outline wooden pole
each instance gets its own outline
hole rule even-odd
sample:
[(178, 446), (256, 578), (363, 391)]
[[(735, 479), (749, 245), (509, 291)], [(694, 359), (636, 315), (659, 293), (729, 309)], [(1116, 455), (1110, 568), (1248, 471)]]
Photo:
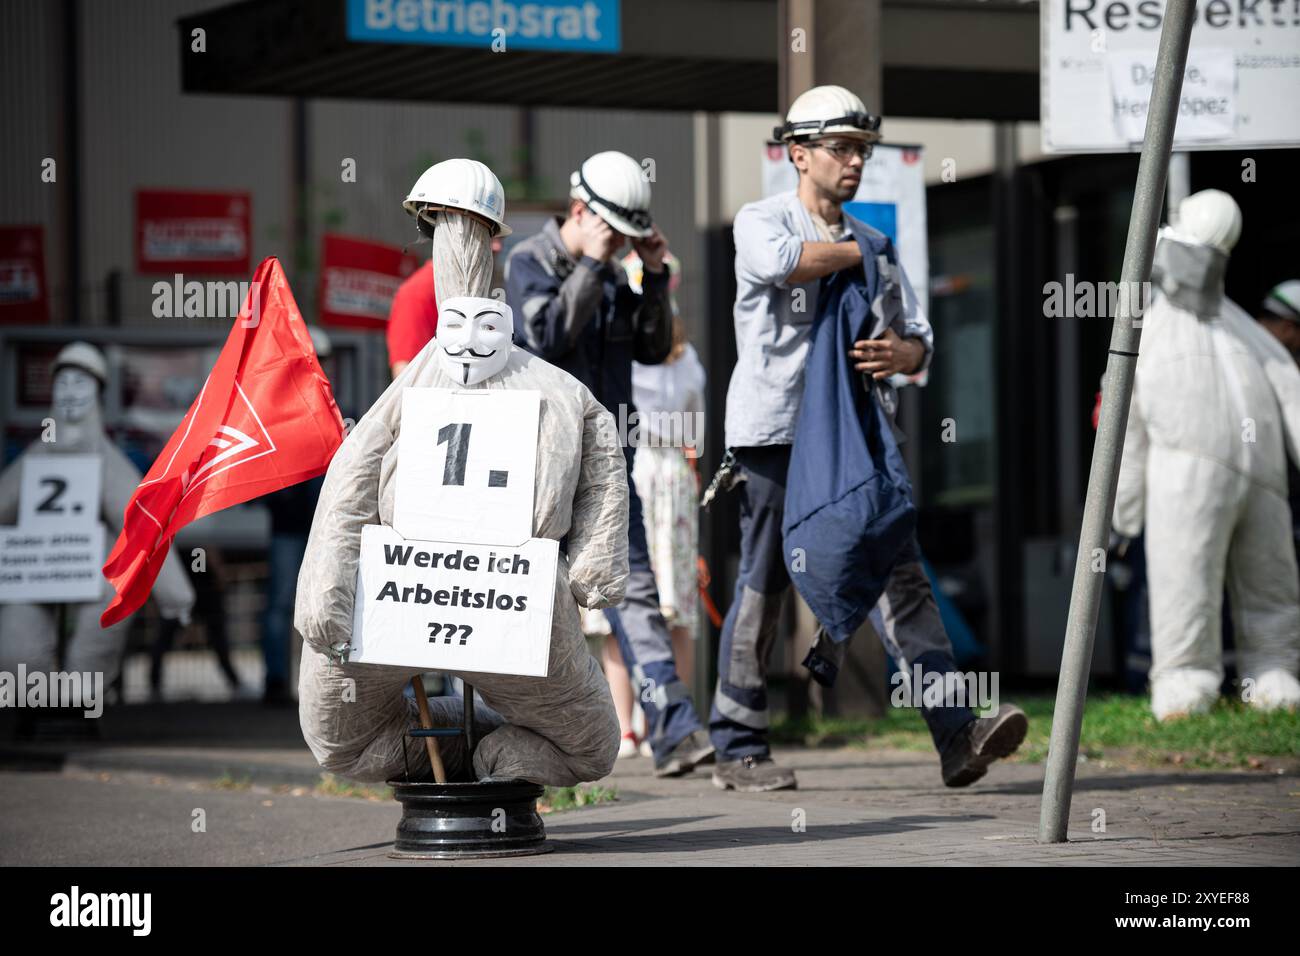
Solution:
[[(416, 675), (411, 680), (419, 714), (419, 721), (422, 728), (428, 730), (434, 728), (421, 675)], [(436, 737), (429, 736), (424, 738), (436, 782), (440, 784), (446, 783), (446, 773), (441, 758)]]

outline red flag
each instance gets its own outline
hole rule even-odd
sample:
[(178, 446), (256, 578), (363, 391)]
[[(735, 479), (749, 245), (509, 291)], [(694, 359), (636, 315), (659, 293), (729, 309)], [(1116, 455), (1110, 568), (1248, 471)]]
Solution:
[(102, 571), (118, 593), (100, 618), (106, 628), (137, 610), (146, 600), (176, 533), (187, 524), (206, 515), (322, 474), (344, 437), (344, 424), (279, 260), (270, 256), (259, 265), (245, 303), (209, 377), (183, 420), (135, 492), (125, 511), (122, 531)]

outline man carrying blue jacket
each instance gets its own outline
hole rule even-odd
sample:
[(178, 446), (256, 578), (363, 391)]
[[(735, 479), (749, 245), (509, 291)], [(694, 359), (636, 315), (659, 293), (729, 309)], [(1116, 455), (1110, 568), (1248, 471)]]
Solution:
[[(672, 343), (672, 314), (668, 294), (669, 274), (663, 260), (668, 245), (649, 215), (650, 187), (639, 163), (621, 152), (609, 151), (592, 155), (571, 175), (571, 202), (567, 219), (548, 222), (541, 232), (520, 242), (510, 253), (505, 266), (507, 300), (514, 311), (517, 343), (580, 379), (619, 421), (635, 421), (632, 395), (632, 361), (658, 365), (668, 356)], [(640, 499), (631, 479), (634, 448), (625, 442), (629, 487), (629, 576), (624, 603), (605, 612), (637, 689), (650, 732), (657, 776), (678, 776), (713, 760), (713, 749), (676, 670), (669, 630), (660, 610), (658, 589), (650, 565)], [(634, 292), (615, 258), (629, 238), (645, 266), (641, 293)]]
[[(798, 190), (745, 205), (735, 218), (737, 296), (734, 311), (738, 358), (729, 386), (725, 421), (726, 444), (735, 462), (734, 486), (741, 492), (741, 558), (735, 596), (724, 623), (718, 662), (719, 678), (709, 725), (717, 759), (712, 781), (720, 788), (751, 792), (796, 788), (795, 773), (772, 762), (768, 743), (767, 664), (777, 634), (781, 602), (791, 581), (783, 557), (782, 524), (790, 453), (804, 389), (804, 373), (821, 277), (863, 265), (861, 248), (849, 232), (841, 206), (856, 194), (865, 161), (879, 137), (879, 118), (869, 115), (860, 98), (840, 86), (821, 86), (802, 94), (792, 105), (779, 132), (799, 173)], [(914, 538), (906, 545), (871, 616), (872, 624), (904, 675), (955, 672), (951, 649)], [(984, 775), (991, 760), (1014, 753), (1028, 729), (1024, 713), (1010, 704), (985, 719), (950, 701), (921, 709), (941, 757), (943, 780), (948, 786), (965, 786)], [(876, 339), (855, 342), (848, 355), (855, 369), (871, 376), (875, 397), (891, 420), (898, 404), (889, 376), (915, 373), (928, 366), (933, 350), (933, 333), (900, 266), (899, 308), (889, 327)], [(819, 628), (818, 643), (808, 662), (818, 680), (831, 681), (844, 649)]]

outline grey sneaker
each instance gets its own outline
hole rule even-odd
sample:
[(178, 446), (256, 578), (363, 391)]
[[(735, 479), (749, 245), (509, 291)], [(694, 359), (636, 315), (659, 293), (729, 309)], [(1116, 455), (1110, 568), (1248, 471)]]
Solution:
[(796, 777), (792, 770), (778, 766), (768, 757), (747, 756), (735, 761), (718, 761), (712, 775), (712, 783), (723, 790), (733, 789), (739, 792), (763, 792), (787, 789), (797, 789)]
[(1025, 713), (1013, 704), (1002, 704), (995, 715), (985, 718), (977, 718), (965, 726), (941, 756), (941, 767), (944, 784), (949, 787), (964, 787), (976, 781), (986, 774), (989, 765), (993, 760), (1009, 756), (1016, 751), (1026, 735), (1028, 723)]
[(715, 751), (706, 732), (702, 729), (693, 732), (679, 743), (665, 758), (662, 762), (657, 762), (654, 771), (655, 776), (663, 778), (681, 776), (690, 772), (697, 766), (713, 763)]

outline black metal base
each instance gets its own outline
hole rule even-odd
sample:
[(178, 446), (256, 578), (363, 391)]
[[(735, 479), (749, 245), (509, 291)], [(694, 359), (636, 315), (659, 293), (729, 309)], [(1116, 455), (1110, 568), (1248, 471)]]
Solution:
[(389, 781), (394, 796), (403, 807), (403, 816), (398, 825), (394, 849), (387, 855), (397, 859), (470, 859), (533, 855), (549, 852), (554, 848), (546, 843), (544, 824), (536, 808), (536, 800), (544, 794), (543, 786), (523, 781), (500, 782), (448, 783)]

